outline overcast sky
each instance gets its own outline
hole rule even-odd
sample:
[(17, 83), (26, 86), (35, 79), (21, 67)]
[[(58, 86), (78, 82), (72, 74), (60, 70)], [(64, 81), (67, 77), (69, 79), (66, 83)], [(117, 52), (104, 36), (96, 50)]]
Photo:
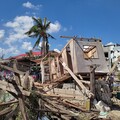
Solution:
[(104, 45), (111, 42), (120, 44), (120, 0), (27, 0), (0, 0), (0, 54), (5, 54), (6, 57), (13, 56), (23, 53), (28, 52), (26, 51), (31, 50), (34, 44), (36, 39), (35, 38), (31, 39), (27, 37), (24, 33), (29, 30), (34, 23), (31, 17), (33, 16), (38, 18), (39, 17), (43, 18), (47, 17), (51, 22), (50, 28), (48, 32), (57, 39), (55, 40), (49, 39), (50, 47), (50, 49), (57, 49), (61, 50), (67, 42), (69, 40), (67, 39), (60, 38), (61, 35), (69, 36), (88, 37), (94, 37), (102, 39), (102, 42)]

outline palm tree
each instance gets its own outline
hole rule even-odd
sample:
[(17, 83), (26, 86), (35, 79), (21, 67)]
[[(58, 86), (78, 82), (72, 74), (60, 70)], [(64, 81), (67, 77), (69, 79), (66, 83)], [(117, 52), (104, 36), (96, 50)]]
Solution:
[(50, 28), (50, 24), (51, 22), (46, 19), (48, 18), (44, 18), (43, 22), (41, 18), (35, 19), (37, 18), (32, 17), (32, 18), (34, 21), (35, 22), (34, 26), (31, 27), (29, 31), (24, 34), (26, 34), (30, 37), (36, 37), (37, 39), (33, 47), (33, 49), (37, 46), (39, 46), (40, 42), (42, 42), (41, 49), (42, 55), (44, 56), (48, 53), (49, 49), (48, 38), (53, 38), (54, 40), (54, 37), (48, 33), (47, 34), (47, 30)]

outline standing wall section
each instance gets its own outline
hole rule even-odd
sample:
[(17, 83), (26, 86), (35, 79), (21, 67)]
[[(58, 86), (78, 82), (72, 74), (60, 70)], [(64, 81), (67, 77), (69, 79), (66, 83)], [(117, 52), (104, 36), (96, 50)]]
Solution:
[[(99, 68), (98, 66), (95, 72), (102, 73), (107, 73), (109, 72), (106, 62), (102, 46), (101, 42), (97, 41), (93, 42), (87, 41), (82, 41), (78, 40), (78, 42), (73, 41), (75, 42), (74, 43), (73, 47), (75, 60), (76, 61), (75, 64), (74, 69), (75, 67), (74, 73), (86, 73), (90, 72), (90, 67), (88, 66), (95, 64), (99, 66)], [(85, 59), (84, 57), (84, 53), (83, 48), (85, 46), (90, 46), (88, 45), (96, 46), (97, 54), (98, 54), (98, 58)]]

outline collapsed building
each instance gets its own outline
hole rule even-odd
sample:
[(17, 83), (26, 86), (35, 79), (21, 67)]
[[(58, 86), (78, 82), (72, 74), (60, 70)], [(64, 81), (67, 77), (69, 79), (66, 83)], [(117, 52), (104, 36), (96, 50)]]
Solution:
[[(14, 74), (14, 79), (7, 82), (8, 81), (0, 81), (0, 89), (5, 90), (15, 95), (14, 96), (18, 101), (19, 107), (24, 120), (29, 119), (26, 112), (25, 104), (25, 100), (23, 96), (30, 96), (32, 89), (39, 98), (39, 109), (38, 111), (46, 115), (46, 114), (51, 113), (51, 116), (55, 116), (58, 119), (70, 119), (73, 117), (78, 118), (80, 111), (90, 111), (93, 105), (94, 98), (98, 101), (102, 101), (111, 107), (111, 92), (109, 87), (106, 83), (106, 77), (109, 72), (106, 62), (102, 46), (101, 40), (93, 38), (77, 38), (75, 37), (70, 40), (61, 51), (60, 53), (55, 52), (51, 50), (46, 56), (36, 60), (30, 60), (30, 62), (36, 63), (36, 66), (40, 66), (40, 72), (41, 76), (38, 81), (31, 80), (33, 79), (28, 76), (30, 76), (29, 71), (31, 66), (29, 65), (26, 70), (22, 67), (26, 65), (19, 65), (19, 61), (14, 61), (11, 66), (7, 66), (3, 64), (0, 64), (0, 67), (12, 71)], [(9, 114), (8, 111), (1, 115)], [(9, 88), (5, 86), (9, 84)], [(22, 107), (19, 106), (22, 104)], [(10, 103), (13, 104), (14, 102)], [(1, 114), (3, 111), (0, 112)], [(11, 116), (12, 117), (13, 113)]]

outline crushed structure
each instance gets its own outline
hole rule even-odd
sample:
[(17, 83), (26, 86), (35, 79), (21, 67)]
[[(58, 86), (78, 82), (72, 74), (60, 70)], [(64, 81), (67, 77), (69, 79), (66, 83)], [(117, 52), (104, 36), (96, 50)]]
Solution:
[[(4, 81), (0, 79), (0, 89), (9, 92), (15, 98), (5, 103), (0, 103), (0, 107), (1, 106), (7, 105), (7, 107), (0, 111), (0, 117), (3, 116), (8, 118), (8, 116), (14, 120), (13, 117), (17, 115), (19, 110), (21, 111), (21, 115), (23, 120), (29, 120), (30, 118), (26, 111), (32, 109), (38, 113), (39, 117), (44, 116), (51, 116), (51, 118), (63, 119), (67, 120), (78, 119), (81, 117), (80, 114), (90, 112), (95, 107), (93, 103), (95, 98), (98, 101), (102, 101), (111, 107), (111, 92), (109, 87), (106, 83), (106, 77), (109, 72), (106, 62), (102, 46), (101, 40), (93, 38), (72, 38), (65, 46), (60, 53), (55, 52), (51, 50), (46, 56), (39, 59), (29, 59), (29, 64), (25, 64), (25, 60), (13, 60), (2, 62), (0, 64), (0, 68), (2, 68), (11, 71), (14, 77)], [(34, 65), (40, 68), (40, 75), (39, 80), (34, 81), (30, 74), (31, 65)], [(30, 101), (34, 95), (37, 96), (34, 102), (37, 101), (38, 107), (30, 107), (35, 104)], [(97, 118), (92, 114), (88, 114), (90, 119)], [(27, 104), (28, 101), (27, 98), (31, 104)], [(13, 107), (12, 104), (16, 104)]]

